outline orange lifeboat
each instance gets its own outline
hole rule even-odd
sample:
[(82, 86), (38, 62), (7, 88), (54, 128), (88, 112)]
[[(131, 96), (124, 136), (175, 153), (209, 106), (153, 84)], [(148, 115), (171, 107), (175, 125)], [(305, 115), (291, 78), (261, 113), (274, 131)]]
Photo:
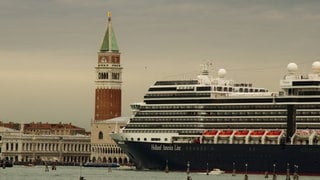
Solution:
[(207, 130), (205, 131), (201, 134), (205, 137), (212, 137), (216, 135), (217, 135), (218, 131), (216, 130)]
[(268, 131), (266, 135), (268, 137), (276, 137), (281, 136), (279, 135), (283, 132), (280, 130), (270, 130), (272, 131)]
[(265, 130), (255, 130), (251, 132), (250, 135), (250, 136), (255, 137), (260, 137), (264, 135), (265, 134)]
[(219, 132), (219, 136), (222, 137), (227, 137), (232, 135), (233, 131), (234, 130), (223, 130)]
[(234, 136), (237, 137), (244, 137), (248, 135), (249, 131), (250, 130), (239, 130), (235, 132)]

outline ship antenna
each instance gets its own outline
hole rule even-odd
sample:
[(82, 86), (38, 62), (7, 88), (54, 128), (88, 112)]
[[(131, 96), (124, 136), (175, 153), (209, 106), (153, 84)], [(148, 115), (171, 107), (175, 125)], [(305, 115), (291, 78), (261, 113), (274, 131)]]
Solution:
[(202, 67), (202, 73), (200, 74), (205, 75), (209, 75), (209, 68), (212, 67), (213, 67), (213, 63), (210, 61), (208, 61), (201, 65)]

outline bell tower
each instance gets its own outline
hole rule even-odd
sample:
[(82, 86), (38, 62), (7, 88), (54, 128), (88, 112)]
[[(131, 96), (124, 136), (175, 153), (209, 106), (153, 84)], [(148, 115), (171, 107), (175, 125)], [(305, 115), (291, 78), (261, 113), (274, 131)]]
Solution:
[(101, 47), (98, 53), (98, 63), (95, 69), (96, 73), (95, 88), (95, 115), (94, 120), (98, 121), (110, 119), (121, 116), (121, 95), (122, 73), (122, 68), (120, 62), (120, 54), (115, 35), (112, 27), (111, 20), (111, 14), (112, 13), (108, 12), (108, 18), (107, 27)]

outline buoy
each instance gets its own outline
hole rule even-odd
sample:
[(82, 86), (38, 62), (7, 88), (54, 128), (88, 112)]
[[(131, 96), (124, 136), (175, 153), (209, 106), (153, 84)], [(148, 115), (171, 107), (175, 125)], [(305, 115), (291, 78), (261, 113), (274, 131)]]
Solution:
[(82, 175), (82, 165), (83, 165), (81, 161), (80, 164), (80, 175), (79, 180), (85, 180), (85, 179)]
[(299, 180), (298, 169), (298, 165), (293, 166), (295, 167), (293, 178), (295, 180)]
[(190, 163), (188, 160), (187, 165), (187, 180), (192, 180), (191, 176), (189, 175), (190, 171)]
[(165, 172), (168, 173), (169, 172), (168, 161), (167, 159), (166, 161)]
[(49, 168), (46, 162), (45, 164), (45, 172), (49, 172)]
[(289, 163), (287, 163), (287, 167), (286, 180), (290, 180), (290, 174)]
[(236, 175), (235, 162), (233, 162), (233, 165), (232, 176), (235, 176)]
[(245, 173), (244, 180), (248, 180), (248, 175), (246, 174)]
[(248, 180), (247, 170), (248, 164), (246, 162), (245, 167), (245, 173), (244, 180)]
[(277, 180), (277, 177), (274, 173), (273, 176), (272, 180), (273, 178), (273, 180)]
[(206, 175), (209, 175), (208, 163), (206, 164), (207, 166), (206, 171)]
[(273, 165), (273, 178), (271, 179), (276, 180), (277, 179), (276, 172), (275, 174), (275, 169), (276, 165), (274, 163)]

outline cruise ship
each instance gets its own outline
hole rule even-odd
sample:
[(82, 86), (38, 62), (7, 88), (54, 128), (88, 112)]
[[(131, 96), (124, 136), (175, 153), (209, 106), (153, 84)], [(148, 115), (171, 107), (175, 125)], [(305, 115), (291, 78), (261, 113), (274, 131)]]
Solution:
[(289, 63), (287, 67), (287, 73), (280, 81), (281, 92), (271, 92), (264, 88), (258, 88), (249, 83), (239, 83), (226, 79), (226, 69), (219, 69), (216, 76), (211, 76), (209, 72), (209, 63), (205, 65), (200, 75), (191, 80), (156, 81), (148, 90), (144, 97), (143, 102), (131, 104), (133, 114), (127, 125), (118, 132), (113, 132), (111, 136), (130, 158), (138, 169), (186, 171), (187, 167), (191, 171), (204, 171), (218, 168), (227, 172), (242, 172), (263, 173), (267, 172), (282, 173), (320, 174), (320, 62), (316, 61), (312, 64), (311, 73), (306, 75), (297, 74), (298, 66), (294, 63)]

